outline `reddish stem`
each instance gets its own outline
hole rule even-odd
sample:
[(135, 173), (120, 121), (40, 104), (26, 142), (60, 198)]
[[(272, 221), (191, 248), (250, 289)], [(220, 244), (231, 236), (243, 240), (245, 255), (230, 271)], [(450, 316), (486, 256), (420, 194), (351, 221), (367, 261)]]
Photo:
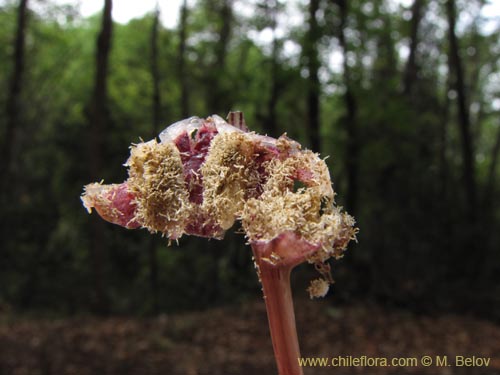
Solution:
[(252, 247), (254, 254), (255, 260), (259, 270), (260, 279), (262, 284), (268, 319), (272, 342), (279, 374), (282, 375), (303, 375), (302, 369), (299, 365), (298, 360), (300, 356), (300, 352), (297, 334), (291, 288), (290, 285), (290, 274), (294, 265), (281, 263), (273, 264), (270, 260), (265, 257), (269, 251), (269, 244), (265, 245), (253, 244)]

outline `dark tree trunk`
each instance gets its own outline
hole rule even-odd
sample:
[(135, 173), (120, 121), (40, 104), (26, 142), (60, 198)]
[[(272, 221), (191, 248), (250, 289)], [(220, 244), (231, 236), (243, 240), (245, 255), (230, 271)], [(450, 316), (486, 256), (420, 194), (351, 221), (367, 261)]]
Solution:
[(419, 42), (418, 36), (420, 23), (422, 18), (423, 9), (425, 0), (414, 0), (412, 7), (412, 15), (410, 29), (410, 50), (408, 59), (406, 65), (404, 75), (404, 93), (407, 95), (411, 93), (413, 86), (417, 79), (418, 71), (418, 67), (416, 61), (416, 54)]
[(308, 78), (307, 101), (308, 124), (311, 149), (316, 152), (321, 152), (320, 129), (320, 84), (318, 74), (320, 64), (318, 54), (318, 44), (320, 37), (320, 32), (317, 19), (317, 13), (319, 9), (319, 0), (310, 0), (309, 5), (309, 29), (306, 36), (305, 46), (305, 57), (307, 62)]
[(221, 10), (221, 26), (219, 32), (219, 42), (216, 46), (216, 57), (217, 65), (222, 69), (225, 67), (226, 61), (227, 50), (229, 42), (231, 31), (232, 18), (233, 16), (231, 0), (224, 0)]
[(158, 127), (161, 122), (161, 105), (160, 82), (161, 79), (159, 69), (158, 62), (159, 64), (158, 37), (159, 21), (160, 13), (159, 8), (157, 8), (153, 19), (153, 23), (151, 31), (151, 38), (150, 42), (151, 54), (151, 63), (150, 67), (151, 71), (151, 76), (153, 83), (152, 108), (153, 108), (152, 135), (155, 138), (158, 134)]
[(1, 154), (2, 160), (0, 164), (0, 174), (2, 193), (9, 178), (10, 170), (13, 157), (13, 152), (16, 141), (16, 128), (19, 122), (21, 109), (20, 108), (21, 92), (24, 75), (25, 61), (25, 48), (26, 30), (28, 7), (28, 0), (21, 0), (18, 8), (17, 19), (17, 28), (14, 41), (13, 68), (13, 72), (10, 78), (9, 89), (6, 102), (6, 126)]
[[(90, 170), (91, 178), (99, 181), (102, 177), (102, 169), (104, 142), (105, 137), (109, 120), (107, 97), (107, 80), (109, 61), (109, 56), (111, 48), (112, 26), (112, 0), (105, 0), (102, 18), (101, 30), (97, 38), (96, 53), (96, 63), (94, 89), (90, 106), (90, 133), (89, 152)], [(109, 312), (109, 304), (106, 289), (104, 268), (105, 251), (106, 247), (104, 243), (103, 226), (103, 222), (96, 217), (92, 221), (90, 251), (90, 256), (94, 279), (95, 309), (96, 313), (105, 314)]]
[(271, 72), (270, 81), (270, 89), (269, 98), (267, 104), (267, 117), (265, 125), (266, 131), (270, 136), (276, 137), (278, 136), (277, 125), (277, 119), (276, 110), (279, 94), (278, 69), (279, 69), (278, 60), (277, 62), (279, 52), (277, 39), (274, 37), (272, 45), (271, 67), (270, 72)]
[(449, 28), (449, 71), (454, 73), (454, 87), (457, 93), (458, 115), (458, 120), (462, 146), (463, 170), (463, 179), (465, 187), (466, 199), (466, 205), (468, 220), (475, 225), (476, 222), (476, 192), (475, 169), (471, 129), (469, 113), (466, 96), (466, 91), (461, 58), (459, 52), (458, 42), (455, 31), (456, 23), (456, 17), (455, 4), (454, 0), (447, 0), (446, 6)]
[(462, 177), (464, 186), (465, 200), (464, 198), (465, 214), (462, 226), (463, 230), (463, 242), (459, 248), (459, 256), (469, 259), (465, 262), (460, 267), (456, 269), (456, 277), (467, 277), (476, 283), (480, 282), (480, 274), (484, 264), (485, 251), (480, 252), (478, 247), (480, 231), (478, 223), (477, 198), (474, 153), (470, 116), (466, 94), (464, 72), (460, 55), (457, 37), (455, 32), (456, 22), (455, 0), (447, 0), (446, 5), (446, 11), (448, 20), (449, 54), (448, 64), (450, 74), (453, 78), (452, 82), (457, 94), (458, 123), (461, 141), (462, 163)]
[(111, 48), (112, 26), (112, 0), (105, 0), (105, 5), (103, 11), (101, 29), (97, 39), (96, 50), (96, 62), (95, 69), (94, 88), (90, 106), (90, 132), (91, 140), (90, 165), (92, 178), (97, 179), (101, 179), (104, 141), (105, 136), (109, 119), (107, 87), (107, 80), (109, 61), (109, 55)]
[(345, 89), (344, 99), (346, 111), (346, 114), (344, 119), (347, 135), (346, 166), (347, 181), (346, 204), (347, 209), (353, 214), (356, 214), (359, 189), (358, 174), (359, 176), (359, 142), (357, 120), (357, 103), (352, 91), (352, 84), (351, 71), (347, 61), (347, 55), (349, 50), (345, 35), (345, 31), (347, 27), (348, 7), (348, 0), (335, 0), (332, 2), (338, 5), (340, 18), (339, 33), (338, 37), (344, 58), (343, 61), (343, 81)]
[[(158, 135), (158, 127), (161, 121), (161, 114), (160, 75), (158, 65), (158, 35), (160, 12), (157, 4), (157, 8), (155, 12), (151, 33), (151, 74), (153, 85), (152, 105), (153, 109), (152, 134), (153, 138)], [(149, 249), (148, 247), (150, 284), (152, 299), (153, 314), (157, 314), (159, 310), (158, 268), (157, 254), (155, 237), (150, 239)]]
[(483, 88), (481, 84), (481, 72), (485, 64), (482, 58), (480, 50), (477, 46), (480, 46), (482, 36), (481, 35), (477, 23), (473, 23), (471, 31), (472, 37), (469, 45), (474, 46), (474, 53), (469, 59), (468, 63), (470, 74), (468, 81), (469, 94), (468, 99), (469, 108), (470, 108), (470, 104), (476, 102), (479, 106), (477, 113), (470, 118), (472, 133), (472, 143), (475, 144), (481, 137), (484, 121), (484, 115), (485, 115), (483, 99), (482, 100), (483, 92), (482, 94)]
[(267, 114), (265, 124), (266, 133), (274, 137), (278, 137), (276, 108), (279, 96), (280, 87), (278, 73), (279, 75), (279, 61), (278, 63), (280, 49), (280, 45), (275, 33), (276, 31), (277, 23), (276, 18), (278, 10), (278, 4), (276, 0), (267, 2), (269, 9), (271, 20), (271, 28), (273, 33), (272, 50), (270, 64), (270, 88), (269, 97), (267, 103)]
[(233, 17), (232, 0), (224, 0), (220, 6), (218, 1), (213, 4), (220, 14), (220, 27), (218, 31), (218, 40), (214, 48), (215, 56), (215, 60), (212, 66), (208, 89), (207, 93), (208, 97), (209, 111), (216, 113), (221, 113), (228, 112), (231, 100), (228, 94), (221, 83), (225, 80), (226, 57), (231, 34), (231, 30)]
[[(439, 153), (439, 201), (443, 210), (446, 206), (449, 194), (448, 187), (449, 177), (448, 169), (449, 167), (447, 157), (447, 148), (448, 126), (450, 119), (450, 100), (448, 93), (452, 87), (451, 82), (451, 77), (448, 75), (446, 85), (446, 93), (444, 98), (444, 102), (442, 106), (441, 121), (439, 132), (439, 141), (438, 145)], [(447, 215), (442, 215), (441, 220), (449, 221)]]
[(181, 112), (182, 118), (186, 118), (190, 116), (189, 103), (189, 94), (187, 77), (186, 66), (186, 51), (187, 29), (187, 21), (188, 13), (187, 0), (184, 0), (181, 9), (180, 19), (179, 34), (179, 45), (178, 68), (181, 92)]
[(484, 207), (487, 209), (491, 209), (492, 207), (495, 182), (496, 173), (500, 151), (500, 130), (499, 128), (497, 135), (495, 143), (492, 152), (490, 160), (490, 164), (488, 170), (486, 186), (484, 200)]
[(496, 140), (491, 153), (490, 163), (488, 167), (488, 172), (486, 181), (486, 185), (482, 202), (483, 209), (481, 212), (482, 220), (481, 233), (486, 250), (480, 269), (480, 282), (487, 286), (490, 279), (495, 272), (495, 252), (497, 251), (497, 247), (494, 243), (494, 233), (496, 233), (496, 229), (495, 225), (498, 225), (495, 220), (495, 210), (497, 206), (494, 204), (495, 200), (495, 193), (496, 173), (498, 166), (498, 162), (500, 155), (500, 128), (497, 134)]

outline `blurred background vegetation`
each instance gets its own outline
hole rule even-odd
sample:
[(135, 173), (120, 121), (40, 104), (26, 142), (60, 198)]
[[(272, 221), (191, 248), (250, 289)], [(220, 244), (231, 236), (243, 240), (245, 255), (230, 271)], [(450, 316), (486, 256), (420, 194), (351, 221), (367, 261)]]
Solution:
[[(0, 191), (0, 309), (41, 314), (111, 313), (140, 315), (203, 308), (261, 296), (250, 253), (242, 236), (230, 231), (222, 242), (187, 237), (168, 248), (166, 239), (104, 223), (97, 215), (86, 215), (79, 198), (84, 184), (94, 181), (119, 182), (126, 178), (125, 162), (131, 142), (150, 139), (170, 123), (191, 116), (224, 115), (231, 110), (243, 110), (250, 129), (277, 137), (284, 132), (328, 158), (339, 204), (356, 217), (360, 230), (358, 244), (353, 244), (343, 260), (332, 265), (337, 285), (330, 298), (333, 303), (368, 299), (421, 311), (468, 311), (500, 319), (500, 184), (498, 160), (500, 149), (500, 17), (487, 15), (494, 8), (485, 0), (320, 0), (282, 1), (202, 0), (183, 2), (177, 27), (163, 26), (158, 9), (124, 24), (111, 21), (112, 0), (103, 0), (103, 12), (84, 19), (73, 5), (59, 5), (49, 0), (0, 1)], [(296, 272), (297, 287), (305, 290), (308, 268)]]

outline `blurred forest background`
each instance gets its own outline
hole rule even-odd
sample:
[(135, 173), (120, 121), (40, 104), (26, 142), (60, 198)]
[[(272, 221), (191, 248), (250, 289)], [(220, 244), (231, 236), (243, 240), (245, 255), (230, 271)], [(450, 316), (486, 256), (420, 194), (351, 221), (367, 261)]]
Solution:
[[(297, 319), (304, 355), (481, 355), (492, 357), (490, 369), (456, 369), (456, 374), (500, 374), (500, 165), (500, 14), (494, 1), (476, 0), (246, 0), (184, 0), (176, 27), (165, 27), (158, 9), (124, 24), (112, 21), (113, 0), (102, 0), (102, 12), (89, 17), (81, 16), (77, 7), (48, 0), (0, 0), (0, 303), (0, 374), (270, 374), (275, 371), (261, 292), (248, 247), (236, 227), (221, 241), (185, 237), (168, 248), (166, 239), (141, 231), (128, 231), (86, 213), (79, 199), (84, 184), (94, 181), (121, 182), (126, 178), (125, 162), (132, 142), (151, 139), (169, 124), (186, 117), (243, 111), (250, 129), (277, 137), (284, 132), (327, 158), (340, 205), (356, 217), (360, 230), (357, 244), (352, 244), (344, 259), (332, 264), (336, 285), (325, 301), (308, 301), (304, 294), (313, 267), (300, 267), (293, 275)], [(418, 373), (449, 373), (447, 368), (431, 367)], [(357, 368), (344, 368), (344, 373), (359, 373)], [(397, 374), (416, 373), (399, 367)], [(371, 373), (388, 373), (381, 367)], [(325, 373), (312, 368), (308, 374)]]
[[(120, 182), (126, 178), (125, 162), (131, 142), (150, 139), (170, 123), (194, 115), (226, 114), (231, 110), (242, 110), (251, 129), (276, 136), (284, 132), (326, 157), (340, 204), (356, 217), (360, 230), (358, 244), (353, 244), (343, 260), (332, 265), (337, 286), (328, 298), (330, 304), (368, 300), (421, 312), (445, 311), (470, 312), (500, 320), (500, 166), (500, 16), (488, 17), (486, 0), (415, 0), (409, 3), (392, 0), (321, 0), (283, 1), (201, 0), (184, 2), (176, 28), (165, 28), (157, 10), (124, 24), (111, 22), (112, 0), (103, 0), (103, 12), (87, 18), (80, 16), (77, 7), (39, 0), (1, 1), (0, 5), (0, 119), (1, 181), (0, 310), (63, 316), (84, 313), (143, 315), (199, 309), (261, 297), (249, 250), (242, 236), (230, 232), (222, 242), (183, 237), (178, 246), (144, 231), (130, 231), (102, 222), (98, 215), (87, 215), (79, 200), (83, 185), (92, 181)], [(309, 268), (296, 272), (296, 289), (305, 289)]]

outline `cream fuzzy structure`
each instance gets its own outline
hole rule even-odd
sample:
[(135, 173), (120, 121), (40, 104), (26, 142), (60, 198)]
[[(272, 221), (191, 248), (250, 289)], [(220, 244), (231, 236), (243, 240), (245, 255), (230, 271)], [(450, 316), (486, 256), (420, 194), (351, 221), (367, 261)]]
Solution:
[[(179, 239), (184, 233), (213, 238), (222, 238), (226, 230), (239, 220), (250, 244), (264, 245), (285, 237), (295, 246), (275, 247), (262, 259), (275, 265), (308, 261), (317, 265), (317, 269), (326, 270), (324, 263), (331, 257), (341, 257), (350, 240), (355, 239), (356, 230), (354, 219), (334, 205), (334, 194), (327, 165), (318, 155), (308, 150), (302, 150), (299, 144), (284, 135), (276, 139), (241, 130), (232, 126), (216, 115), (205, 119), (191, 118), (172, 125), (160, 134), (161, 142), (154, 140), (133, 145), (127, 163), (129, 178), (124, 183), (116, 185), (91, 184), (86, 186), (82, 199), (84, 206), (90, 211), (94, 207), (104, 219), (128, 228), (143, 227), (154, 233), (159, 232), (171, 239)], [(313, 297), (326, 295), (331, 278), (328, 271), (324, 271), (321, 279), (313, 281), (308, 290)]]
[(172, 143), (157, 143), (155, 139), (146, 143), (141, 143), (131, 147), (131, 155), (126, 164), (129, 169), (128, 189), (134, 195), (137, 206), (135, 217), (143, 226), (152, 232), (159, 232), (167, 234), (171, 238), (181, 237), (192, 210), (184, 184), (183, 167), (178, 149)]

